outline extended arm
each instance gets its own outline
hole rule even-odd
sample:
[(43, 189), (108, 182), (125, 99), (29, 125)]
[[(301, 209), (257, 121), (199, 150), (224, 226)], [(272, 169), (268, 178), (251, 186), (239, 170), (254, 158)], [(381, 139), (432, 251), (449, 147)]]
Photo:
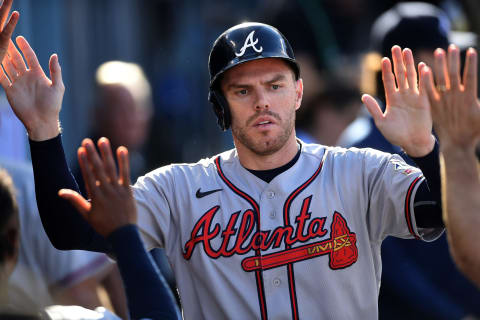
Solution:
[(450, 149), (446, 148), (442, 150), (442, 187), (444, 195), (444, 217), (452, 256), (459, 267), (465, 274), (480, 287), (480, 239), (478, 236), (478, 229), (480, 226), (480, 185), (478, 161), (473, 150)]
[[(426, 228), (441, 227), (441, 195), (438, 150), (434, 148), (436, 140), (432, 134), (432, 122), (428, 97), (423, 87), (421, 77), (418, 81), (412, 52), (408, 49), (403, 50), (395, 45), (392, 49), (393, 69), (389, 58), (382, 58), (382, 77), (385, 89), (386, 105), (384, 113), (374, 98), (368, 95), (363, 95), (362, 99), (373, 118), (377, 127), (389, 142), (402, 148), (415, 162), (425, 175), (426, 181), (420, 187), (415, 197), (416, 206), (415, 211), (417, 226)], [(418, 68), (419, 74), (426, 67), (424, 63), (419, 63)]]
[(480, 140), (480, 104), (477, 97), (477, 52), (473, 49), (468, 49), (462, 81), (460, 74), (460, 58), (459, 49), (453, 45), (448, 48), (448, 57), (443, 50), (439, 49), (435, 52), (435, 79), (437, 84), (436, 88), (430, 68), (423, 70), (421, 75), (429, 96), (435, 128), (440, 141), (442, 176), (443, 214), (452, 255), (461, 270), (480, 287), (480, 240), (478, 230), (480, 226), (480, 184), (478, 164), (475, 154), (475, 148)]
[(108, 238), (112, 244), (113, 248), (126, 290), (130, 314), (132, 319), (148, 318), (153, 319), (181, 319), (181, 317), (174, 298), (165, 279), (158, 269), (150, 256), (146, 251), (142, 243), (136, 226), (132, 225), (128, 225), (114, 231)]
[(12, 41), (7, 42), (8, 54), (3, 58), (2, 65), (5, 71), (0, 71), (0, 83), (6, 92), (7, 98), (14, 112), (24, 125), (29, 134), (34, 172), (37, 201), (43, 225), (52, 243), (59, 249), (84, 249), (105, 252), (109, 252), (109, 247), (104, 239), (97, 234), (93, 230), (74, 209), (70, 204), (61, 199), (57, 195), (58, 190), (62, 188), (78, 188), (66, 163), (59, 135), (59, 114), (61, 107), (64, 90), (61, 71), (57, 55), (52, 55), (49, 62), (51, 81), (44, 73), (33, 50), (23, 37), (17, 37), (17, 43), (25, 58), (24, 59)]
[(92, 201), (87, 201), (76, 191), (63, 189), (58, 192), (60, 196), (70, 201), (89, 224), (113, 245), (113, 253), (116, 257), (117, 261), (125, 286), (130, 313), (133, 319), (145, 318), (162, 319), (178, 319), (179, 315), (175, 301), (166, 282), (155, 266), (151, 258), (146, 251), (141, 240), (136, 226), (137, 214), (133, 193), (130, 186), (128, 156), (127, 148), (121, 147), (117, 148), (117, 155), (119, 167), (118, 174), (108, 139), (102, 137), (98, 143), (100, 156), (97, 152), (93, 143), (90, 139), (85, 139), (78, 151), (79, 162), (87, 191)]
[(109, 253), (112, 249), (105, 239), (97, 233), (92, 228), (71, 204), (58, 196), (59, 189), (72, 189), (78, 191), (78, 187), (68, 167), (61, 142), (61, 137), (59, 134), (57, 137), (44, 141), (39, 142), (30, 140), (31, 155), (34, 172), (36, 197), (37, 197), (37, 204), (44, 228), (51, 242), (57, 249), (66, 250), (79, 249)]
[(420, 168), (426, 179), (427, 180), (423, 181), (415, 195), (414, 202), (415, 217), (417, 226), (423, 228), (435, 228), (444, 227), (441, 211), (441, 189), (439, 151), (439, 145), (436, 143), (433, 150), (428, 155), (419, 158), (411, 157), (415, 164)]

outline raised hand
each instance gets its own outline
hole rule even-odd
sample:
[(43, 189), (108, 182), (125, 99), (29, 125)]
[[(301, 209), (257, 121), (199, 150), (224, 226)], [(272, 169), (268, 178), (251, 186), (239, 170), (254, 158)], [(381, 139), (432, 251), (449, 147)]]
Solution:
[[(472, 153), (480, 139), (480, 104), (477, 97), (477, 53), (475, 49), (469, 48), (466, 54), (466, 60), (462, 81), (460, 74), (460, 53), (458, 48), (454, 45), (450, 45), (448, 49), (448, 57), (443, 49), (436, 49), (434, 56), (435, 61), (433, 77), (431, 68), (424, 68), (420, 75), (423, 82), (431, 104), (431, 111), (435, 129), (440, 141), (440, 147), (442, 150), (451, 148), (451, 147), (463, 149)], [(434, 76), (436, 81), (437, 85), (434, 84)]]
[(0, 60), (3, 60), (4, 56), (6, 55), (10, 39), (17, 23), (19, 18), (19, 13), (16, 11), (13, 12), (9, 19), (7, 23), (6, 23), (8, 16), (10, 10), (12, 5), (13, 0), (4, 0), (0, 8)]
[(82, 146), (78, 150), (78, 158), (88, 194), (91, 202), (88, 201), (75, 191), (67, 189), (60, 189), (59, 196), (71, 202), (77, 210), (97, 232), (105, 237), (118, 228), (128, 224), (135, 224), (137, 219), (137, 213), (135, 203), (130, 185), (128, 154), (128, 150), (124, 147), (117, 148), (117, 157), (119, 165), (119, 174), (117, 174), (117, 169), (113, 157), (109, 140), (105, 138), (100, 138), (98, 144), (101, 156), (97, 152), (92, 140), (86, 139), (82, 142)]
[[(466, 52), (466, 61), (462, 80), (460, 74), (460, 51), (455, 45), (450, 45), (448, 49), (448, 56), (443, 49), (437, 49), (434, 54), (434, 72), (429, 68), (424, 68), (420, 75), (430, 101), (434, 127), (440, 141), (440, 157), (442, 181), (443, 219), (446, 227), (451, 254), (460, 269), (480, 287), (480, 240), (478, 229), (480, 222), (479, 218), (480, 206), (479, 196), (480, 192), (480, 174), (475, 149), (480, 139), (480, 104), (477, 97), (477, 51), (471, 48)], [(437, 85), (434, 84), (434, 77)]]
[(7, 98), (16, 116), (21, 120), (28, 132), (30, 139), (38, 141), (52, 138), (58, 135), (60, 131), (59, 124), (59, 116), (65, 88), (62, 79), (61, 69), (58, 60), (58, 56), (55, 54), (50, 57), (49, 65), (51, 80), (46, 76), (39, 63), (35, 53), (25, 38), (20, 36), (16, 40), (18, 46), (25, 57), (25, 61), (13, 42), (9, 41), (7, 53), (3, 59), (2, 64), (5, 71), (0, 72), (0, 83), (6, 92)]
[[(432, 123), (429, 102), (426, 92), (422, 89), (422, 84), (417, 82), (417, 74), (412, 53), (410, 49), (401, 50), (399, 46), (392, 47), (392, 54), (394, 69), (393, 74), (390, 59), (386, 58), (382, 58), (382, 78), (385, 89), (386, 105), (384, 113), (375, 99), (371, 96), (366, 94), (362, 96), (362, 100), (373, 118), (377, 127), (388, 141), (393, 144), (399, 146), (409, 155), (415, 157), (426, 156), (433, 148), (435, 139), (431, 133), (432, 129)], [(425, 63), (419, 63), (418, 68), (420, 74), (425, 67)]]

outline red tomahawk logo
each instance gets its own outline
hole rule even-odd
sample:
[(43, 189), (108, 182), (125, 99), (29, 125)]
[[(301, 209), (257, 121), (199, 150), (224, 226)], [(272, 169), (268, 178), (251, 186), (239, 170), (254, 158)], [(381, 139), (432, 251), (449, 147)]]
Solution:
[(348, 267), (357, 261), (358, 257), (358, 251), (356, 245), (356, 235), (349, 229), (346, 221), (339, 212), (335, 212), (333, 218), (330, 239), (323, 241), (297, 247), (283, 251), (270, 254), (263, 256), (256, 256), (245, 258), (242, 262), (242, 266), (245, 271), (267, 270), (288, 264), (309, 259), (323, 255), (329, 255), (329, 266), (333, 269), (338, 269)]

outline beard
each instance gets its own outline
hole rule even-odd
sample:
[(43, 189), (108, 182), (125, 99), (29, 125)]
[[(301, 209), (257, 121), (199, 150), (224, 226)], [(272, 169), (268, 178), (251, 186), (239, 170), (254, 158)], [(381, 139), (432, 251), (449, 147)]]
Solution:
[[(267, 156), (275, 153), (281, 149), (287, 142), (292, 133), (295, 123), (295, 108), (292, 108), (292, 112), (287, 115), (285, 120), (283, 122), (278, 114), (268, 110), (263, 112), (259, 112), (247, 120), (245, 126), (238, 126), (232, 120), (232, 135), (242, 144), (248, 149), (254, 153), (261, 156)], [(281, 130), (279, 134), (276, 136), (264, 139), (260, 138), (260, 139), (248, 134), (248, 129), (253, 121), (262, 115), (268, 115), (275, 118)], [(269, 131), (260, 133), (265, 137), (272, 133), (268, 132)]]

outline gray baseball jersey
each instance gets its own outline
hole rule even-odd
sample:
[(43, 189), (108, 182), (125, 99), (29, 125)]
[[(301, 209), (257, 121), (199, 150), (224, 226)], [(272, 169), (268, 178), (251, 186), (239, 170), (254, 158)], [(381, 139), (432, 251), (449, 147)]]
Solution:
[(240, 165), (236, 149), (193, 164), (170, 165), (156, 170), (139, 179), (134, 187), (139, 216), (138, 223), (147, 247), (164, 246), (176, 277), (186, 319), (378, 319), (378, 296), (381, 273), (380, 245), (386, 236), (432, 240), (439, 236), (442, 229), (417, 229), (413, 212), (413, 199), (417, 189), (424, 178), (418, 169), (408, 166), (400, 157), (369, 149), (352, 149), (332, 148), (311, 144), (303, 144), (300, 157), (294, 165), (267, 184)]

